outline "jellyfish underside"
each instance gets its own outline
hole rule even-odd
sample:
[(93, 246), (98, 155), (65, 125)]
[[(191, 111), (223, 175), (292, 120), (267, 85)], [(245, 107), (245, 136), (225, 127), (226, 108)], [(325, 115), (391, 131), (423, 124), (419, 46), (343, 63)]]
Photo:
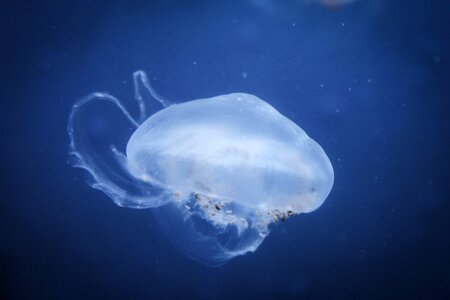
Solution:
[[(331, 164), (322, 148), (299, 127), (267, 103), (253, 95), (242, 93), (236, 93), (171, 105), (153, 90), (144, 72), (140, 71), (134, 73), (135, 98), (138, 105), (138, 114), (133, 114), (118, 98), (102, 93), (94, 93), (82, 99), (74, 105), (69, 120), (68, 130), (71, 141), (70, 150), (75, 166), (86, 169), (90, 175), (90, 184), (110, 197), (117, 205), (132, 208), (151, 208), (156, 219), (170, 240), (188, 256), (209, 266), (219, 266), (236, 256), (255, 251), (269, 233), (270, 224), (282, 221), (296, 214), (310, 212), (316, 209), (324, 202), (332, 187), (334, 176)], [(116, 121), (90, 125), (92, 120), (100, 120), (107, 104), (123, 117), (121, 125)], [(157, 102), (163, 109), (151, 115), (150, 109)], [(100, 130), (104, 123), (117, 127), (112, 130)]]

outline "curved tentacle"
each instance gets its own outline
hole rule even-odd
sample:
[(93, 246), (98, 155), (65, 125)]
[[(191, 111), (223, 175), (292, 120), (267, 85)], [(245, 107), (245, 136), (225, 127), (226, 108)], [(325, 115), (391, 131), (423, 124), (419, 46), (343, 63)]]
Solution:
[(158, 94), (151, 85), (145, 72), (140, 70), (133, 73), (133, 78), (135, 94), (135, 98), (138, 103), (140, 115), (139, 120), (141, 124), (144, 121), (150, 116), (149, 107), (153, 106), (151, 101), (142, 95), (141, 88), (145, 89), (150, 95), (153, 99), (158, 101), (164, 108), (170, 106), (171, 104), (169, 101)]
[(135, 128), (139, 127), (140, 123), (130, 115), (128, 111), (118, 99), (106, 93), (93, 93), (84, 97), (74, 104), (70, 113), (67, 128), (70, 140), (70, 149), (69, 153), (74, 160), (72, 162), (75, 167), (79, 167), (85, 169), (91, 176), (91, 186), (102, 191), (110, 197), (117, 205), (135, 208), (143, 208), (156, 207), (164, 204), (168, 201), (164, 189), (140, 180), (131, 175), (123, 161), (123, 155), (112, 145), (102, 153), (96, 153), (92, 138), (87, 132), (85, 124), (87, 120), (83, 120), (81, 112), (87, 108), (91, 104), (102, 101), (108, 102), (114, 105), (121, 111), (128, 122)]

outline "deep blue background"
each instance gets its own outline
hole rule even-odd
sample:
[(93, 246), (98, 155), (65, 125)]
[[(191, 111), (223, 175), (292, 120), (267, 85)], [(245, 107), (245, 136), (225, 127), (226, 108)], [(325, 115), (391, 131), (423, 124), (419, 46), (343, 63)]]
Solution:
[[(339, 9), (328, 9), (318, 5), (286, 0), (274, 7), (261, 7), (249, 1), (160, 1), (1, 1), (0, 6), (0, 94), (1, 164), (0, 253), (1, 299), (187, 299), (405, 298), (448, 298), (450, 289), (450, 167), (450, 103), (449, 94), (450, 14), (448, 1), (398, 0), (360, 0)], [(138, 69), (146, 70), (152, 78), (155, 88), (168, 99), (182, 101), (239, 91), (248, 92), (265, 99), (298, 124), (325, 148), (335, 168), (335, 185), (327, 201), (316, 212), (299, 216), (273, 228), (272, 233), (255, 253), (240, 257), (219, 268), (209, 268), (187, 258), (165, 239), (149, 211), (118, 208), (103, 194), (88, 187), (84, 182), (85, 174), (67, 163), (68, 138), (66, 132), (67, 117), (73, 102), (92, 91), (108, 91), (124, 100), (132, 97), (131, 73)]]

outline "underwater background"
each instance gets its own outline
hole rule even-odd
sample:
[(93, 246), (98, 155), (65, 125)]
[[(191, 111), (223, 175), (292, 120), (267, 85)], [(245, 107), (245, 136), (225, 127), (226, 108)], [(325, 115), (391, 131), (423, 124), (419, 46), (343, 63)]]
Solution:
[[(0, 102), (1, 157), (0, 260), (0, 299), (238, 299), (444, 299), (450, 297), (450, 67), (450, 5), (448, 1), (358, 0), (342, 5), (296, 0), (174, 1), (13, 1), (0, 3)], [(68, 164), (69, 141), (66, 129), (69, 112), (75, 101), (94, 91), (107, 91), (123, 100), (133, 97), (132, 72), (145, 69), (157, 91), (171, 101), (180, 102), (235, 92), (248, 92), (267, 101), (300, 126), (324, 148), (334, 167), (335, 181), (330, 196), (317, 211), (297, 216), (275, 226), (256, 252), (235, 258), (222, 267), (210, 268), (186, 257), (165, 238), (150, 211), (119, 208), (106, 195), (86, 185), (86, 173)]]

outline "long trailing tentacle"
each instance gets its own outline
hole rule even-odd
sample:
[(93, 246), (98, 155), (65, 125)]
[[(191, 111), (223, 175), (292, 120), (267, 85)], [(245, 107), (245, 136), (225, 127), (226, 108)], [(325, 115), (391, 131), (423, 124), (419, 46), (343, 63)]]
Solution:
[(148, 111), (147, 104), (144, 100), (139, 90), (139, 82), (142, 82), (144, 86), (159, 103), (166, 105), (167, 102), (161, 102), (162, 98), (156, 99), (157, 95), (151, 87), (144, 72), (139, 70), (134, 76), (135, 92), (135, 96), (139, 106), (140, 115), (138, 120), (133, 117), (119, 99), (108, 94), (98, 92), (87, 95), (74, 104), (70, 113), (67, 128), (70, 141), (69, 150), (69, 154), (73, 158), (72, 162), (73, 166), (85, 169), (91, 176), (90, 182), (91, 186), (102, 191), (106, 194), (118, 205), (135, 208), (143, 208), (156, 207), (165, 204), (167, 200), (166, 194), (164, 190), (161, 186), (150, 184), (133, 177), (127, 169), (125, 155), (122, 154), (111, 144), (108, 149), (111, 152), (101, 152), (97, 153), (95, 143), (86, 131), (85, 121), (80, 113), (90, 107), (90, 103), (103, 102), (111, 103), (120, 110), (125, 118), (134, 128), (138, 128), (142, 122), (146, 119)]
[[(69, 118), (68, 129), (69, 135), (73, 135), (73, 120), (76, 113), (79, 108), (84, 105), (91, 101), (100, 100), (109, 101), (116, 105), (122, 112), (126, 118), (133, 126), (137, 128), (140, 124), (131, 116), (119, 100), (115, 97), (108, 94), (99, 92), (95, 92), (88, 95), (82, 98), (74, 104), (70, 113)], [(73, 140), (71, 140), (71, 147), (73, 147)]]
[(147, 119), (150, 114), (149, 109), (149, 105), (151, 108), (152, 103), (144, 97), (141, 92), (141, 86), (146, 90), (147, 90), (151, 97), (155, 100), (159, 102), (163, 107), (167, 107), (171, 105), (169, 101), (161, 96), (155, 91), (150, 82), (145, 72), (140, 70), (133, 73), (133, 78), (135, 94), (135, 98), (138, 103), (140, 113), (139, 120), (141, 123)]

